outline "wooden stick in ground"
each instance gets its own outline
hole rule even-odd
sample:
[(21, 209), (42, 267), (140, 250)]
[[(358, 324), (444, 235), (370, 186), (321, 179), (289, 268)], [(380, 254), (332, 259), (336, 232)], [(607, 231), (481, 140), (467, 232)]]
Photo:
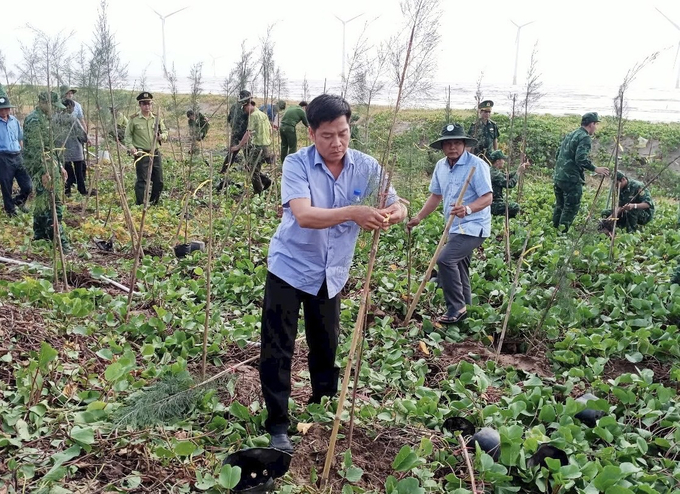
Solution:
[(462, 453), (467, 467), (470, 478), (471, 488), (473, 494), (478, 494), (478, 489), (477, 491), (476, 484), (474, 474), (474, 470), (467, 450), (467, 446), (464, 440), (462, 435), (459, 435), (458, 438), (459, 443), (462, 449)]
[(210, 317), (211, 299), (211, 274), (212, 256), (213, 222), (213, 188), (212, 183), (214, 166), (211, 154), (210, 161), (209, 211), (208, 254), (206, 274), (206, 300), (205, 319), (203, 339), (202, 358), (202, 363), (201, 378), (205, 379), (207, 363), (207, 343)]
[(521, 254), (518, 261), (516, 270), (508, 301), (508, 305), (502, 327), (502, 329), (497, 348), (496, 355), (496, 363), (498, 361), (502, 348), (511, 312), (512, 305), (517, 287), (522, 265), (531, 233), (529, 229), (526, 237)]
[[(150, 187), (154, 158), (157, 146), (159, 126), (160, 126), (160, 108), (156, 115), (153, 133), (153, 140), (149, 154), (149, 158), (144, 195), (143, 209), (138, 234), (138, 240), (132, 269), (130, 277), (131, 278), (130, 285), (133, 291), (136, 283), (136, 274), (142, 252), (142, 242), (144, 230), (146, 215), (149, 205), (149, 201)], [(132, 293), (131, 291), (128, 297), (126, 314), (124, 320), (126, 324), (129, 321), (131, 305), (132, 305)], [(142, 159), (141, 157), (136, 159)]]
[[(430, 274), (442, 250), (448, 239), (449, 231), (451, 229), (455, 216), (451, 214), (446, 224), (443, 232), (434, 254), (429, 264), (422, 281), (412, 301), (404, 320), (404, 325), (408, 324), (414, 312), (420, 297), (429, 279)], [(477, 167), (472, 167), (456, 201), (455, 206), (461, 206), (464, 196)]]

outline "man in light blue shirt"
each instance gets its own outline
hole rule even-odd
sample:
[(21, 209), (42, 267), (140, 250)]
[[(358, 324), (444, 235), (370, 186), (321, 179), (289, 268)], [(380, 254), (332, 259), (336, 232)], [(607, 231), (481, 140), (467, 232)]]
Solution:
[(365, 204), (378, 204), (381, 190), (385, 188), (383, 170), (374, 158), (349, 148), (351, 110), (349, 104), (339, 96), (324, 94), (314, 99), (307, 107), (310, 137), (314, 144), (286, 157), (283, 166), (281, 189), (283, 212), (282, 220), (270, 243), (263, 309), (260, 366), (260, 377), (268, 414), (266, 427), (271, 436), (271, 447), (290, 452), (294, 450), (286, 432), (289, 426), (288, 403), (290, 395), (291, 364), (298, 324), (300, 305), (304, 310), (305, 329), (309, 352), (308, 360), (312, 390), (311, 402), (319, 403), (323, 396), (332, 396), (337, 392), (339, 369), (335, 365), (335, 355), (338, 343), (340, 310), (340, 293), (348, 278), (359, 229), (374, 230), (387, 227), (405, 220), (407, 212), (390, 186), (385, 208), (379, 209)]
[(66, 86), (61, 86), (61, 93), (63, 98), (71, 100), (74, 102), (74, 106), (73, 115), (79, 120), (81, 124), (85, 127), (85, 122), (83, 109), (81, 104), (73, 99), (77, 89)]
[[(471, 290), (469, 278), (469, 269), (472, 253), (490, 235), (491, 217), (490, 206), (493, 197), (489, 166), (482, 160), (468, 152), (465, 148), (475, 145), (476, 141), (465, 134), (463, 127), (455, 123), (445, 126), (440, 137), (429, 146), (435, 149), (441, 149), (446, 156), (436, 164), (429, 188), (430, 195), (418, 214), (408, 222), (408, 228), (414, 227), (435, 210), (444, 199), (443, 210), (445, 221), (450, 214), (455, 216), (449, 234), (448, 241), (437, 261), (439, 269), (438, 280), (443, 290), (448, 312), (439, 318), (439, 322), (445, 324), (454, 324), (464, 319), (467, 315), (467, 304), (471, 304)], [(455, 205), (472, 167), (476, 169), (464, 194), (461, 206)]]
[[(9, 216), (15, 216), (17, 207), (24, 209), (24, 205), (32, 190), (32, 184), (31, 179), (23, 163), (21, 152), (22, 150), (23, 132), (19, 122), (14, 116), (10, 114), (10, 109), (14, 107), (10, 102), (8, 97), (3, 95), (0, 99), (0, 188), (2, 193), (4, 209)], [(20, 190), (19, 194), (13, 197), (12, 193), (13, 183), (16, 178)]]

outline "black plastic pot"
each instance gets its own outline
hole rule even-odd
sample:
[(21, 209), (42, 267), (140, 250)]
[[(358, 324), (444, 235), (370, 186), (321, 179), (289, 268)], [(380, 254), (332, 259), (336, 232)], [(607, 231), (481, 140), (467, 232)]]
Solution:
[(561, 466), (565, 466), (569, 464), (568, 457), (564, 451), (552, 445), (546, 443), (541, 445), (536, 452), (527, 461), (527, 467), (531, 468), (535, 466), (547, 467), (545, 459), (548, 458), (556, 459), (560, 461)]
[(174, 248), (174, 252), (176, 256), (176, 257), (181, 258), (185, 257), (187, 255), (191, 252), (191, 248), (190, 244), (177, 244)]
[(468, 420), (462, 417), (448, 417), (444, 422), (442, 426), (445, 429), (453, 433), (458, 432), (458, 431), (465, 437), (472, 436), (475, 432), (475, 428), (473, 424)]
[(234, 487), (233, 492), (256, 493), (274, 492), (274, 479), (282, 476), (288, 471), (292, 457), (292, 455), (274, 448), (250, 448), (230, 454), (224, 461), (225, 465), (239, 466), (241, 469), (241, 478), (238, 484)]
[[(575, 414), (575, 417), (589, 427), (596, 427), (597, 423), (597, 420), (604, 416), (605, 412), (601, 410), (596, 410), (587, 408)], [(600, 399), (593, 394), (586, 393), (575, 400), (586, 405), (588, 401), (595, 401)]]
[(489, 427), (484, 427), (473, 435), (467, 445), (468, 449), (476, 450), (475, 443), (479, 445), (481, 450), (487, 453), (496, 461), (499, 459), (500, 453), (500, 435), (496, 430)]

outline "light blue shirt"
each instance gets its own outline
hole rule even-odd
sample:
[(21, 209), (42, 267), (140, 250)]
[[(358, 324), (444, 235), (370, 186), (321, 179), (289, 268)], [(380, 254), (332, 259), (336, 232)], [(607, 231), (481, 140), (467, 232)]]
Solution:
[[(314, 144), (286, 157), (283, 165), (281, 189), (283, 210), (282, 220), (270, 243), (268, 258), (268, 270), (295, 288), (313, 295), (317, 295), (325, 279), (329, 297), (333, 297), (341, 291), (347, 281), (356, 243), (360, 228), (354, 221), (347, 221), (332, 227), (321, 229), (301, 228), (288, 205), (291, 200), (301, 198), (311, 199), (311, 206), (329, 209), (347, 206), (354, 204), (377, 205), (382, 168), (373, 157), (349, 148), (344, 157), (344, 167), (336, 180), (317, 151)], [(390, 188), (386, 205), (394, 203), (397, 199), (394, 189)]]
[(23, 139), (23, 132), (19, 122), (14, 116), (9, 115), (7, 121), (0, 119), (0, 152), (5, 152), (16, 153), (21, 151), (21, 147), (20, 143)]
[[(436, 165), (430, 184), (429, 191), (434, 194), (443, 196), (443, 214), (447, 222), (452, 207), (456, 202), (472, 166), (477, 167), (463, 198), (462, 205), (467, 205), (487, 193), (492, 193), (492, 187), (489, 166), (481, 159), (465, 151), (454, 166), (450, 166), (446, 157), (440, 160)], [(461, 218), (455, 217), (449, 233), (456, 234), (463, 234), (476, 237), (490, 237), (491, 215), (490, 207), (488, 206), (482, 210)]]
[(73, 113), (80, 121), (84, 120), (84, 114), (83, 109), (80, 103), (74, 100), (74, 109)]

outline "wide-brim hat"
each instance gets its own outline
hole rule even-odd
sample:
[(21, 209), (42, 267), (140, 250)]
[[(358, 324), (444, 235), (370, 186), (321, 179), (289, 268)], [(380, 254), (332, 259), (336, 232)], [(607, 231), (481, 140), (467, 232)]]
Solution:
[(504, 154), (502, 150), (499, 149), (494, 151), (490, 153), (488, 157), (491, 162), (492, 163), (498, 160), (503, 159), (508, 159), (508, 156)]
[(465, 140), (465, 147), (474, 146), (477, 142), (477, 140), (471, 137), (467, 136), (463, 128), (460, 124), (448, 124), (443, 128), (439, 138), (430, 144), (430, 148), (441, 150), (443, 141), (452, 140)]
[(252, 99), (252, 95), (250, 91), (246, 90), (241, 90), (239, 93), (238, 102), (242, 104), (248, 102)]
[(56, 92), (52, 92), (48, 94), (47, 92), (41, 92), (38, 96), (38, 100), (41, 102), (51, 102), (52, 106), (58, 109), (66, 109), (66, 105), (62, 104), (61, 99)]
[(16, 108), (10, 102), (9, 98), (5, 96), (0, 96), (0, 109), (12, 108)]
[(68, 92), (73, 92), (74, 94), (78, 91), (77, 90), (76, 88), (72, 88), (66, 85), (62, 85), (60, 88), (60, 93), (63, 98)]

